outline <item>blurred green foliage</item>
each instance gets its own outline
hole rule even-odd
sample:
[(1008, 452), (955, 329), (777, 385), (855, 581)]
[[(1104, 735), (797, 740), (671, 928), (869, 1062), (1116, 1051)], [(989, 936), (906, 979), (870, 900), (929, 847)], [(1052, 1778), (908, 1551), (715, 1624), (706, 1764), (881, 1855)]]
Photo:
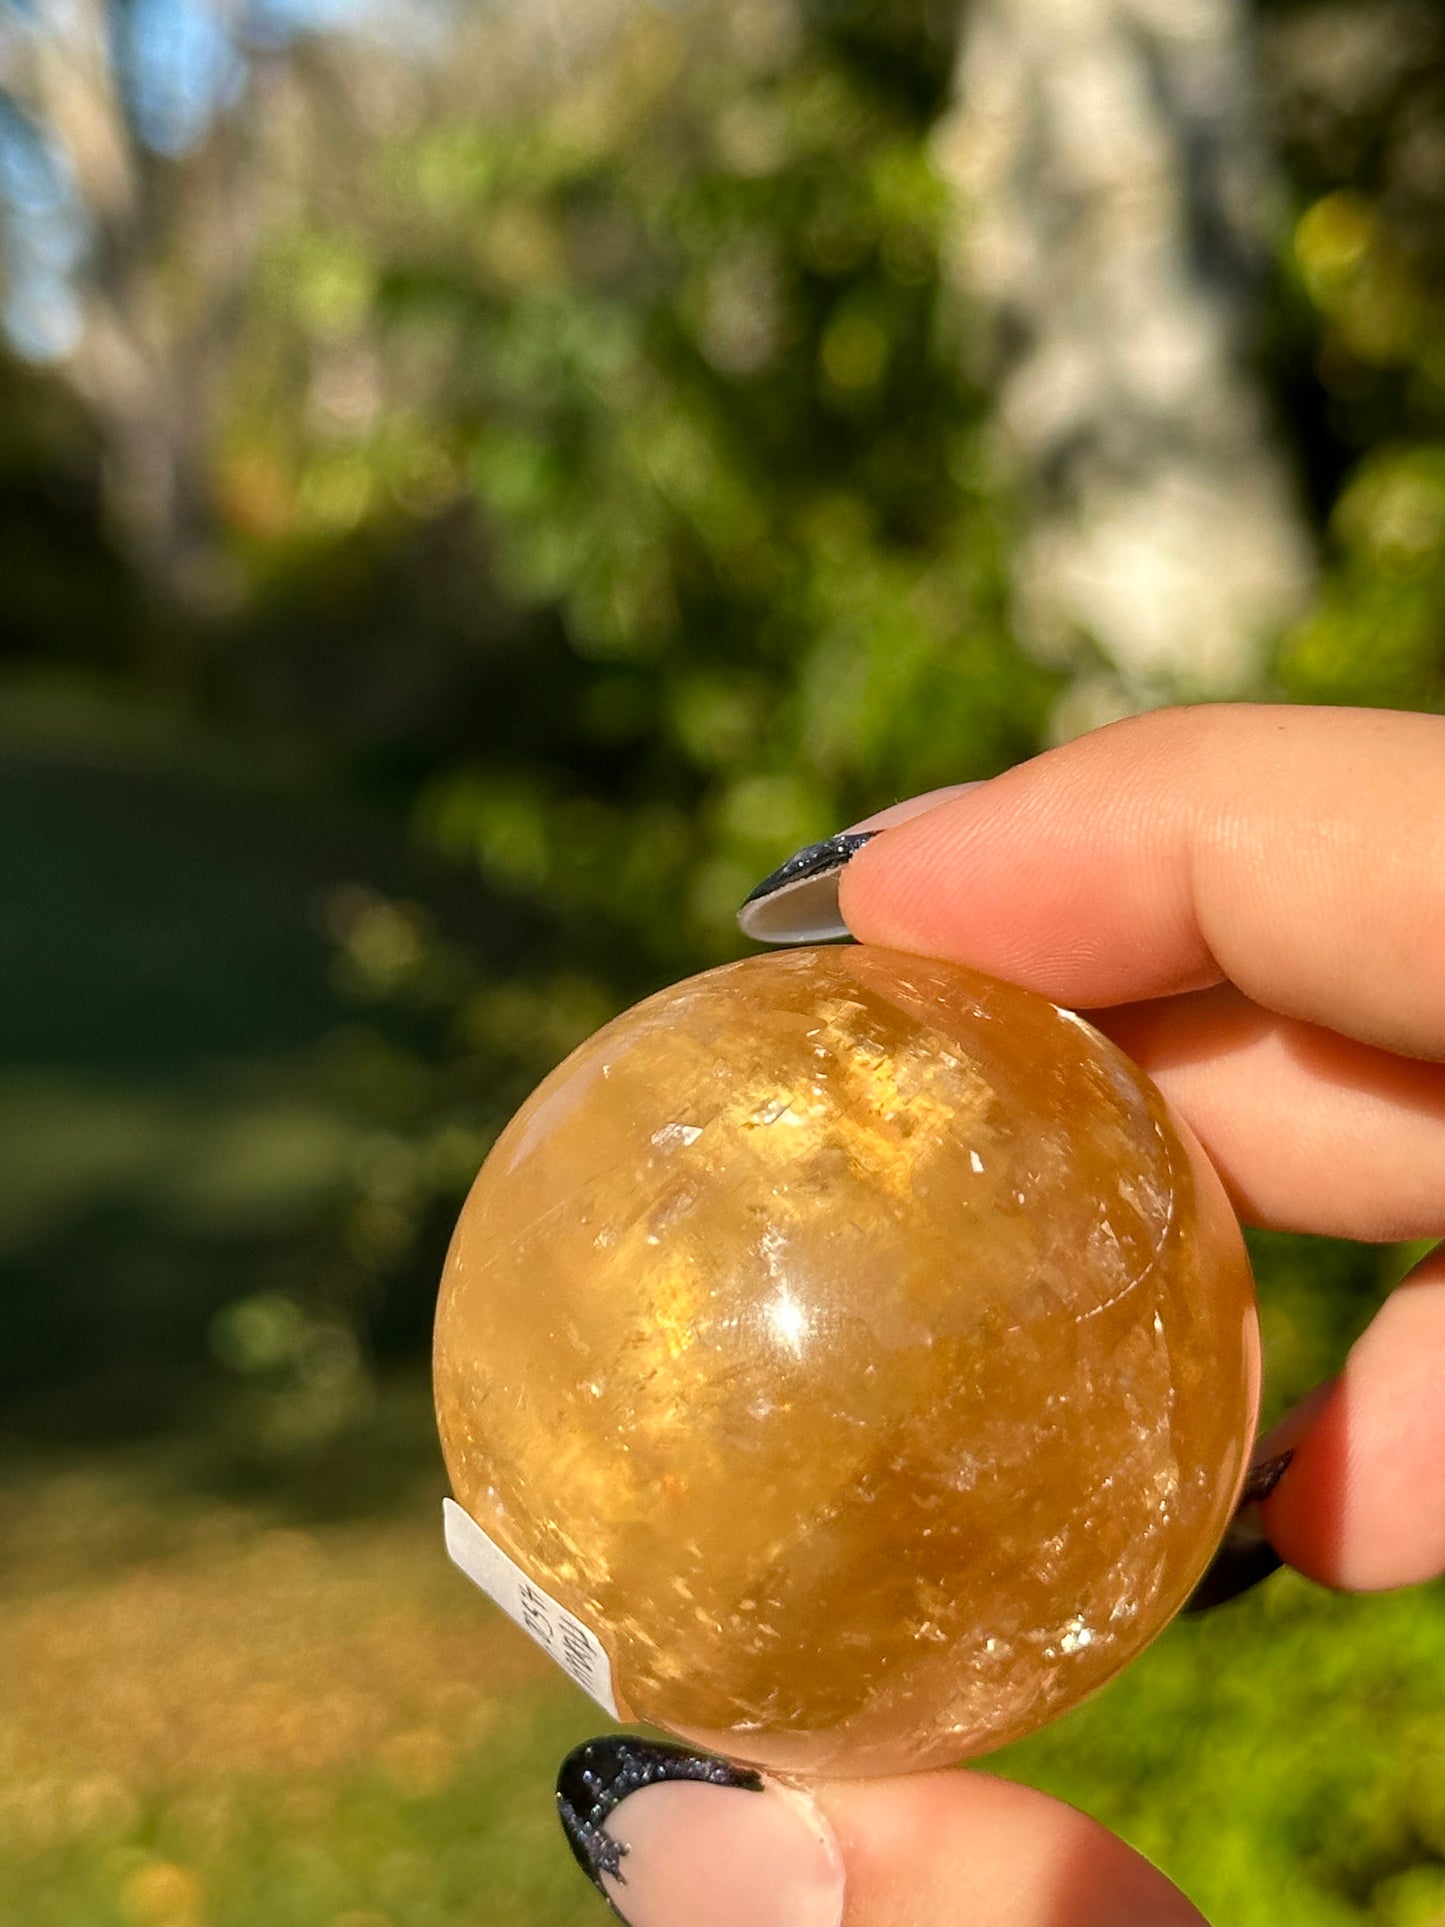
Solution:
[(1294, 700), (1438, 709), (1445, 698), (1445, 220), (1445, 27), (1436, 8), (1265, 6), (1266, 72), (1274, 129), (1297, 201), (1291, 244), (1282, 259), (1277, 327), (1295, 356), (1285, 387), (1323, 524), (1328, 568), (1317, 606), (1281, 645), (1280, 686)]
[[(283, 236), (273, 269), (295, 300), (259, 308), (242, 357), (245, 409), (228, 432), (219, 476), (251, 571), (271, 578), (281, 556), (424, 514), (461, 513), (486, 531), (491, 569), (475, 619), (490, 641), (494, 725), (426, 750), (413, 803), (420, 834), (503, 890), (624, 931), (650, 975), (735, 947), (732, 910), (761, 867), (881, 796), (1012, 760), (1038, 742), (1050, 685), (1012, 649), (1005, 624), (1001, 517), (979, 450), (983, 411), (938, 324), (938, 253), (946, 212), (915, 105), (827, 44), (759, 44), (752, 14), (707, 16), (701, 33), (670, 12), (637, 9), (603, 71), (512, 125), (428, 121), (367, 155), (338, 221)], [(312, 408), (288, 407), (298, 363), (310, 358)]]
[[(216, 377), (204, 451), (205, 566), (158, 576), (116, 512), (105, 427), (54, 371), (0, 362), (0, 974), (0, 1250), (9, 1292), (0, 1431), (50, 1448), (223, 1420), (225, 1476), (282, 1491), (349, 1451), (375, 1452), (389, 1368), (419, 1359), (449, 1221), (492, 1134), (542, 1071), (625, 1001), (740, 949), (732, 911), (754, 880), (794, 848), (903, 793), (997, 770), (1045, 743), (1062, 681), (1018, 650), (1007, 617), (1012, 507), (988, 457), (988, 399), (965, 374), (968, 322), (943, 299), (950, 210), (929, 147), (949, 87), (952, 21), (916, 7), (638, 7), (560, 78), (531, 71), (483, 110), (466, 60), (397, 109), (399, 54), (375, 50), (286, 150), (241, 324)], [(1316, 607), (1280, 644), (1259, 696), (1440, 708), (1445, 690), (1445, 26), (1428, 6), (1261, 4), (1261, 85), (1290, 200), (1270, 301), (1266, 373), (1317, 520), (1325, 571)], [(1101, 1701), (1007, 1762), (1119, 1824), (1229, 1920), (1422, 1926), (1445, 1915), (1445, 1778), (1433, 1685), (1445, 1656), (1437, 1597), (1333, 1602), (1284, 1580), (1251, 1604), (1179, 1630)], [(231, 1897), (205, 1919), (389, 1921), (364, 1873), (374, 1838), (400, 1828), (397, 1918), (461, 1922), (484, 1890), (494, 1918), (569, 1923), (591, 1904), (545, 1865), (515, 1785), (545, 1779), (557, 1722), (538, 1717), (400, 1819), (365, 1776), (256, 1850), (267, 1784), (246, 1779), (211, 1871)], [(1336, 1368), (1405, 1256), (1270, 1236), (1256, 1239), (1274, 1411)], [(177, 1852), (158, 1808), (0, 1875), (21, 1920), (186, 1922), (186, 1889), (121, 1908), (128, 1874)], [(470, 1818), (490, 1802), (503, 1816), (477, 1846)]]
[[(116, 611), (110, 622), (44, 620), (17, 653), (8, 698), (34, 820), (17, 834), (16, 952), (44, 963), (52, 1030), (88, 1040), (52, 1055), (150, 1088), (127, 1116), (112, 1092), (72, 1097), (45, 1144), (72, 1133), (76, 1221), (22, 1215), (15, 1234), (41, 1328), (13, 1354), (12, 1384), (44, 1381), (38, 1349), (55, 1328), (46, 1276), (93, 1280), (86, 1258), (141, 1201), (171, 1201), (177, 1270), (131, 1289), (113, 1252), (90, 1362), (130, 1360), (143, 1409), (176, 1396), (176, 1359), (247, 1271), (264, 1301), (294, 1294), (331, 1329), (339, 1315), (383, 1350), (420, 1341), (446, 1219), (492, 1132), (549, 1063), (636, 994), (743, 948), (732, 914), (753, 881), (794, 848), (886, 799), (963, 774), (988, 774), (1038, 747), (1056, 680), (1022, 657), (1006, 627), (1006, 518), (981, 451), (986, 410), (938, 313), (946, 204), (926, 147), (950, 52), (904, 18), (808, 32), (774, 9), (682, 16), (641, 7), (574, 82), (480, 122), (470, 101), (388, 128), (270, 237), (216, 418), (210, 571), (187, 601), (118, 572), (92, 525), (88, 582), (66, 563), (87, 511), (84, 427), (40, 379), (10, 372), (37, 427), (29, 455), (80, 477), (43, 527), (49, 571)], [(177, 1307), (203, 1226), (185, 1172), (212, 1193), (260, 1183), (233, 1167), (271, 1144), (278, 1239), (221, 1225), (225, 1247)], [(206, 1065), (218, 1127), (152, 1097), (167, 1064), (190, 1087)], [(370, 850), (337, 864), (322, 826), (349, 807)], [(115, 934), (104, 960), (78, 939), (92, 919)], [(58, 867), (27, 868), (40, 833), (62, 847)], [(405, 829), (413, 855), (382, 852)]]

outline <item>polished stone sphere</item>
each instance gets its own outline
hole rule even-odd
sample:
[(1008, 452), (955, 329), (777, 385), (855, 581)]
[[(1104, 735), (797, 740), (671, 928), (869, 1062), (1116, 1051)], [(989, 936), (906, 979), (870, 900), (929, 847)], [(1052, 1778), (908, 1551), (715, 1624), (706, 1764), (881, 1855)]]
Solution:
[(773, 952), (707, 972), (648, 999), (595, 1034), (545, 1080), (498, 1139), (466, 1203), (448, 1258), (436, 1329), (436, 1389), (443, 1450), (457, 1500), (529, 1578), (594, 1632), (608, 1654), (622, 1712), (762, 1766), (847, 1774), (911, 1770), (964, 1758), (1017, 1738), (1078, 1703), (1141, 1650), (1185, 1600), (1210, 1559), (1240, 1492), (1256, 1418), (1259, 1346), (1252, 1283), (1237, 1226), (1216, 1177), (1142, 1072), (1088, 1024), (1037, 996), (957, 965), (861, 945)]

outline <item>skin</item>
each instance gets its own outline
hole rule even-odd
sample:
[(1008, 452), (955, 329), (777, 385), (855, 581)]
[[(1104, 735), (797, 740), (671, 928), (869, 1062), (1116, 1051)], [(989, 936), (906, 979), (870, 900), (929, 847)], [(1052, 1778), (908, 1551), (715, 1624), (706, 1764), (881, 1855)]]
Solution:
[[(1445, 718), (1373, 711), (1217, 705), (1156, 713), (1105, 728), (976, 787), (899, 804), (842, 875), (841, 910), (860, 940), (962, 960), (1085, 1011), (1146, 1068), (1209, 1152), (1245, 1221), (1378, 1242), (1445, 1235)], [(1181, 1927), (1202, 1917), (1164, 1878), (1094, 1822), (1040, 1793), (979, 1774), (948, 1772), (880, 1782), (819, 1783), (810, 1790), (833, 1824), (847, 1869), (846, 1927)], [(1281, 1427), (1272, 1445), (1295, 1444), (1296, 1457), (1264, 1510), (1269, 1535), (1287, 1562), (1327, 1586), (1364, 1590), (1420, 1583), (1445, 1567), (1445, 1251), (1430, 1256), (1389, 1299), (1336, 1378)]]

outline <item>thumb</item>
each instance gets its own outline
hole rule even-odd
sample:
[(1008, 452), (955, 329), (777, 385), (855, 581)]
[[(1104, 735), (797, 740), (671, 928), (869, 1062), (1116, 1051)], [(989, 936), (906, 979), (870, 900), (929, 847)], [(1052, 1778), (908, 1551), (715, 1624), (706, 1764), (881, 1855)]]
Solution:
[(559, 1776), (558, 1805), (575, 1856), (627, 1927), (965, 1927), (1203, 1927), (1201, 1914), (1158, 1871), (1096, 1822), (1040, 1792), (983, 1774), (945, 1771), (868, 1781), (787, 1782), (687, 1749), (622, 1735), (590, 1742), (571, 1753)]

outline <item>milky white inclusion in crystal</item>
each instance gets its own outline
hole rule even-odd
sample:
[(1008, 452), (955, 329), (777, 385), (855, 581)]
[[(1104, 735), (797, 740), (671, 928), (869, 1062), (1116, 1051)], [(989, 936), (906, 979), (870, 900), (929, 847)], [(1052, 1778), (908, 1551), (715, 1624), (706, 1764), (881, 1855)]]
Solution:
[(437, 1323), (436, 1386), (444, 1453), (459, 1502), (536, 1583), (594, 1630), (611, 1656), (618, 1696), (633, 1715), (761, 1764), (825, 1772), (890, 1772), (954, 1760), (1012, 1740), (1076, 1703), (1138, 1652), (1190, 1593), (1217, 1543), (1240, 1489), (1256, 1415), (1258, 1348), (1252, 1286), (1236, 1225), (1217, 1180), (1143, 1075), (1090, 1026), (1037, 997), (956, 965), (858, 946), (764, 954), (676, 985), (609, 1024), (549, 1076), (498, 1140), (465, 1207), (448, 1260)]

